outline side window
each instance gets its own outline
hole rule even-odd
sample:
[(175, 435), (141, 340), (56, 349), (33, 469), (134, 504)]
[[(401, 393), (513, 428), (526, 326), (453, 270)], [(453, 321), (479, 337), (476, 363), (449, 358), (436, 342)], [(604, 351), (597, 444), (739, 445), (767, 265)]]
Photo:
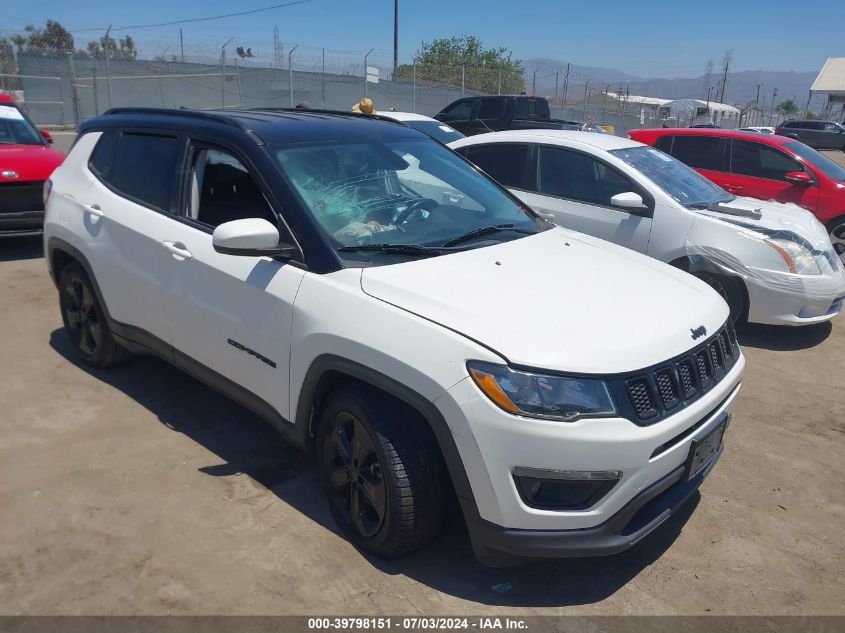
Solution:
[(671, 154), (672, 142), (674, 136), (666, 135), (667, 136), (662, 136), (655, 142), (654, 147), (659, 150), (667, 154)]
[(474, 100), (467, 100), (456, 103), (444, 112), (445, 118), (448, 121), (458, 121), (470, 119), (473, 111), (474, 104)]
[(672, 155), (679, 160), (694, 168), (718, 171), (726, 171), (724, 164), (724, 153), (727, 139), (709, 136), (677, 135), (674, 140), (672, 148)]
[(233, 220), (251, 218), (262, 218), (276, 225), (276, 218), (263, 194), (246, 168), (237, 158), (225, 151), (209, 148), (205, 148), (195, 151), (190, 181), (190, 193), (188, 207), (186, 213), (188, 217), (212, 229), (225, 222)]
[(805, 129), (813, 130), (814, 131), (818, 131), (824, 129), (824, 124), (820, 122), (812, 121), (802, 123), (801, 127)]
[(89, 160), (89, 167), (93, 172), (102, 177), (106, 176), (118, 135), (117, 130), (105, 130), (102, 134), (93, 150)]
[(786, 180), (785, 174), (794, 171), (803, 171), (803, 167), (796, 161), (778, 149), (769, 146), (747, 141), (734, 140), (732, 144), (731, 159), (731, 169), (732, 173), (773, 180)]
[(176, 137), (159, 135), (127, 133), (122, 133), (118, 139), (105, 180), (118, 191), (145, 205), (158, 210), (170, 211), (173, 188), (177, 175), (179, 141)]
[(836, 124), (828, 122), (824, 124), (824, 131), (829, 132), (838, 132), (838, 128)]
[(481, 99), (480, 104), (479, 113), (477, 118), (484, 120), (494, 120), (499, 119), (504, 116), (505, 112), (506, 103), (505, 99)]
[(637, 190), (630, 180), (615, 169), (587, 155), (561, 148), (549, 147), (539, 147), (538, 191), (541, 193), (604, 206), (611, 206), (611, 199), (615, 194)]
[(520, 144), (503, 144), (480, 145), (468, 147), (466, 157), (505, 187), (525, 188), (525, 168), (529, 155), (529, 146)]

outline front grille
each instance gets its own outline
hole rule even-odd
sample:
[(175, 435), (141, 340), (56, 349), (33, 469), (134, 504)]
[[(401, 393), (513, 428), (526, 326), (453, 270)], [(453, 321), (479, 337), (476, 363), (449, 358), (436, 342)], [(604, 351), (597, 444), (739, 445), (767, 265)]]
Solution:
[(7, 213), (17, 213), (43, 210), (43, 181), (29, 181), (27, 182), (0, 182), (0, 214)]
[(732, 325), (729, 320), (722, 328), (689, 352), (660, 365), (620, 377), (620, 380), (611, 381), (611, 387), (619, 402), (623, 403), (620, 408), (636, 422), (645, 425), (652, 424), (684, 408), (712, 389), (731, 369), (739, 357), (739, 348)]

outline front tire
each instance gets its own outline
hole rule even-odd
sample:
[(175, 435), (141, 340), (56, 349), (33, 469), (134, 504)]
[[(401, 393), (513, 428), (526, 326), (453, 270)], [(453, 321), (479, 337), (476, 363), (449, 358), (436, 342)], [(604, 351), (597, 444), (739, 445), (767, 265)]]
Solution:
[(845, 216), (836, 219), (829, 223), (827, 226), (830, 238), (836, 252), (845, 265)]
[(343, 388), (331, 393), (321, 410), (317, 444), (321, 475), (334, 520), (356, 546), (381, 558), (393, 559), (425, 546), (436, 537), (441, 528), (448, 494), (448, 481), (438, 448), (424, 421), (408, 407), (368, 388), (352, 389)]
[(728, 305), (730, 312), (730, 319), (735, 326), (743, 323), (747, 319), (748, 302), (746, 294), (740, 280), (730, 277), (701, 272), (694, 275), (709, 285), (720, 294)]
[(82, 267), (74, 261), (63, 268), (59, 281), (59, 293), (60, 305), (64, 326), (77, 354), (85, 363), (97, 367), (105, 367), (119, 363), (129, 357), (129, 352), (114, 340), (102, 307), (99, 302), (90, 280)]

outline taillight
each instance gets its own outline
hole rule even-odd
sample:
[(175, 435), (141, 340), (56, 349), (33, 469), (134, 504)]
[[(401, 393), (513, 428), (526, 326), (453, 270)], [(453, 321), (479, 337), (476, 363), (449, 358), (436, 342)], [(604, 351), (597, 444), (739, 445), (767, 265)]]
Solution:
[(43, 182), (43, 200), (44, 208), (46, 211), (47, 204), (52, 188), (52, 180), (48, 179)]

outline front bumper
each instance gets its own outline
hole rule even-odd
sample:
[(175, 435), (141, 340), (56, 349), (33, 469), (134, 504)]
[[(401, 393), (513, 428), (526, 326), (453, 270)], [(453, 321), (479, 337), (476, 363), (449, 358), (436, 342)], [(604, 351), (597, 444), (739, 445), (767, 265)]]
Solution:
[[(680, 481), (693, 441), (702, 439), (729, 418), (740, 384), (745, 359), (741, 354), (731, 369), (707, 394), (678, 412), (649, 426), (639, 426), (624, 418), (595, 418), (566, 423), (514, 416), (499, 409), (467, 377), (434, 402), (449, 424), (471, 490), (459, 494), (476, 556), (495, 564), (496, 557), (519, 557), (594, 556), (612, 554), (631, 547), (679, 509), (712, 468), (718, 456), (700, 474), (689, 481)], [(621, 471), (621, 477), (608, 493), (584, 509), (564, 509), (529, 506), (521, 496), (512, 473), (518, 468), (584, 471)]]
[(680, 466), (639, 494), (608, 520), (595, 527), (570, 530), (525, 530), (504, 528), (476, 517), (468, 527), (476, 555), (480, 561), (495, 565), (504, 565), (520, 559), (606, 556), (616, 554), (629, 549), (655, 530), (687, 503), (713, 468), (724, 451), (724, 444), (703, 471), (687, 481), (684, 466)]
[(0, 236), (15, 235), (33, 235), (42, 234), (45, 214), (43, 209), (34, 211), (11, 212), (0, 213)]
[(845, 295), (845, 271), (840, 270), (833, 274), (813, 275), (772, 274), (771, 279), (746, 278), (745, 281), (749, 299), (748, 321), (752, 323), (798, 326), (814, 324), (827, 321), (837, 316), (841, 312)]

